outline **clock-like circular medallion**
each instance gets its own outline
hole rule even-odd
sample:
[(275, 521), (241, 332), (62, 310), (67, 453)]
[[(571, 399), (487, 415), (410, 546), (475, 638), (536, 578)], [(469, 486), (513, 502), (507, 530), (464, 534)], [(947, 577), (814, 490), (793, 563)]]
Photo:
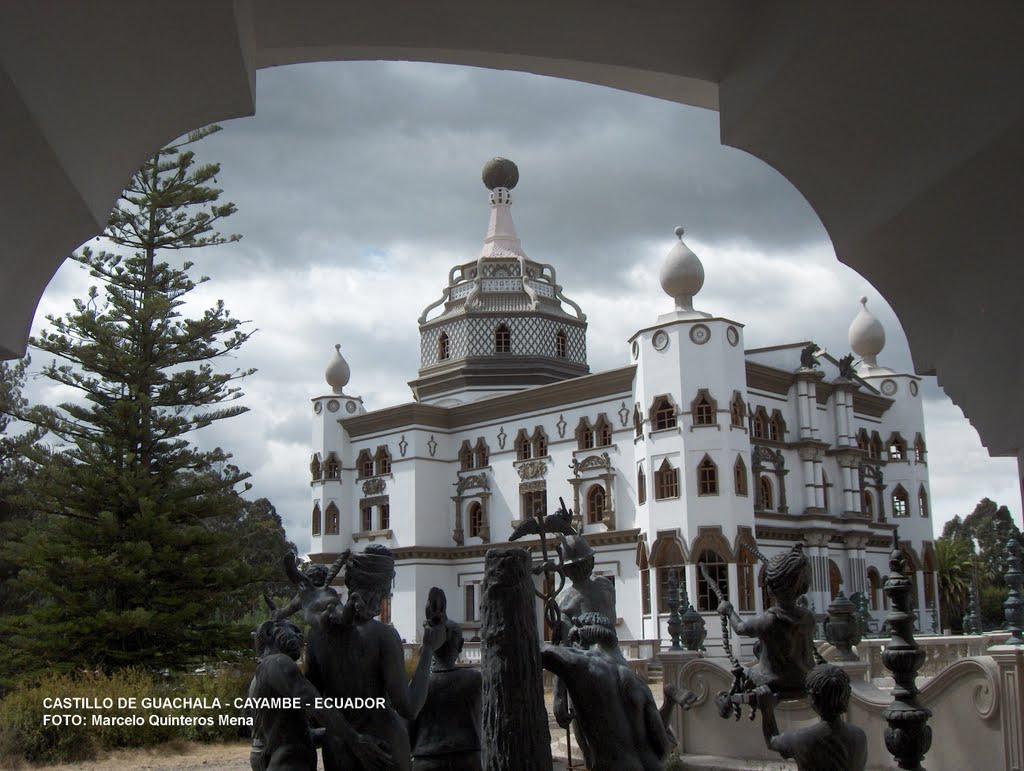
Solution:
[(735, 327), (731, 326), (727, 328), (726, 336), (728, 341), (730, 345), (735, 347), (739, 341), (739, 335), (738, 331)]
[(888, 396), (893, 396), (897, 391), (897, 383), (891, 379), (886, 379), (881, 384), (880, 389), (883, 395)]
[(315, 414), (321, 414), (323, 407), (322, 408), (322, 403), (318, 402), (317, 401), (314, 405), (314, 410)]
[(689, 334), (691, 341), (698, 345), (702, 345), (708, 342), (711, 336), (711, 330), (706, 324), (696, 324), (691, 329)]
[(911, 381), (909, 385), (909, 390), (912, 396), (918, 396), (919, 387), (917, 381)]
[(346, 411), (349, 413), (355, 413), (357, 408), (355, 402), (351, 401), (347, 401), (345, 407)]
[(655, 349), (659, 351), (664, 351), (669, 346), (669, 337), (665, 331), (661, 330), (655, 333), (652, 339), (652, 344)]
[(340, 407), (339, 401), (335, 400), (330, 400), (327, 405), (328, 410), (333, 413), (338, 411)]
[(640, 350), (638, 342), (634, 341), (632, 344), (631, 349), (633, 359), (636, 360), (638, 359)]

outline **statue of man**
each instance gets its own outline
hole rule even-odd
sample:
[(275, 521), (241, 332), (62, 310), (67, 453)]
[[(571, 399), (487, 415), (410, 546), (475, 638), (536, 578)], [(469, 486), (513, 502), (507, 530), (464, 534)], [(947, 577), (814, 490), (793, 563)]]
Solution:
[(464, 641), (461, 625), (449, 619), (446, 623), (447, 636), (444, 644), (435, 651), (426, 702), (418, 717), (410, 723), (409, 733), (412, 747), (413, 771), (481, 771), (481, 723), (482, 675), (480, 669), (471, 667), (456, 667), (456, 661), (463, 647)]
[(316, 700), (320, 695), (303, 675), (296, 662), (304, 646), (303, 636), (299, 628), (284, 618), (262, 623), (253, 635), (259, 661), (248, 691), (249, 699), (297, 699), (302, 709), (259, 707), (254, 709), (250, 762), (252, 771), (316, 771), (317, 755), (313, 734), (307, 718), (313, 717), (332, 734), (345, 743), (366, 768), (387, 769), (391, 761), (386, 745), (371, 737), (356, 732), (339, 713), (316, 706)]
[(795, 759), (799, 771), (864, 771), (867, 759), (867, 742), (865, 733), (861, 728), (844, 722), (841, 716), (847, 711), (851, 690), (849, 677), (843, 669), (831, 664), (823, 664), (814, 668), (806, 679), (806, 690), (813, 708), (821, 718), (820, 723), (783, 733), (778, 732), (773, 713), (777, 698), (767, 686), (761, 686), (756, 693), (758, 703), (767, 719), (762, 722), (766, 744), (787, 759)]
[[(592, 771), (661, 771), (673, 743), (667, 727), (672, 703), (659, 711), (649, 687), (629, 666), (619, 649), (612, 621), (598, 613), (583, 613), (576, 620), (571, 641), (580, 647), (544, 645), (542, 649), (542, 664), (566, 683), (580, 729), (589, 750), (588, 764)], [(693, 697), (679, 700), (670, 692), (665, 695), (677, 703), (690, 703)]]
[[(774, 604), (763, 613), (747, 621), (742, 620), (729, 601), (720, 602), (718, 612), (729, 619), (732, 629), (739, 635), (758, 638), (759, 642), (754, 648), (759, 662), (745, 672), (754, 687), (765, 685), (774, 693), (785, 698), (803, 698), (806, 676), (814, 666), (813, 653), (815, 618), (810, 610), (798, 604), (798, 599), (809, 590), (811, 576), (810, 564), (803, 552), (803, 543), (798, 543), (790, 551), (772, 558), (766, 567), (765, 580), (769, 594)], [(720, 700), (719, 706), (725, 716), (725, 705)]]
[[(394, 627), (377, 621), (382, 601), (389, 596), (394, 573), (394, 559), (388, 547), (371, 543), (366, 550), (351, 556), (346, 569), (345, 584), (349, 593), (345, 608), (327, 615), (328, 622), (311, 629), (308, 662), (307, 678), (325, 696), (347, 705), (349, 699), (359, 699), (352, 707), (342, 706), (342, 714), (356, 730), (379, 738), (391, 747), (393, 768), (406, 771), (410, 768), (410, 746), (405, 721), (416, 718), (425, 702), (432, 654), (444, 641), (446, 632), (443, 624), (425, 624), (419, 663), (411, 681), (406, 680), (402, 642)], [(366, 767), (346, 744), (328, 734), (323, 749), (325, 771), (351, 771)], [(369, 704), (383, 703), (383, 707), (365, 707)]]

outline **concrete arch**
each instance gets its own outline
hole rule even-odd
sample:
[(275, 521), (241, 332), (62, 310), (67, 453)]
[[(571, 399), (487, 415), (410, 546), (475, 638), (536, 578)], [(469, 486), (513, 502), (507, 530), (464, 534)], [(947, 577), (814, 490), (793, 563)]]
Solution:
[[(992, 454), (1024, 457), (1024, 404), (1014, 397), (1024, 371), (1018, 335), (1008, 352), (1005, 331), (1024, 329), (1024, 311), (1014, 295), (1024, 278), (1018, 205), (1024, 191), (1024, 52), (1019, 45), (1024, 6), (1008, 4), (981, 14), (965, 3), (932, 8), (924, 18), (913, 4), (886, 9), (883, 25), (871, 10), (829, 3), (751, 6), (735, 2), (642, 5), (520, 2), (513, 9), (458, 0), (443, 10), (409, 0), (386, 5), (246, 0), (194, 0), (177, 4), (173, 17), (161, 6), (123, 1), (92, 4), (44, 1), (6, 4), (0, 12), (0, 152), (6, 172), (0, 184), (0, 271), (0, 356), (20, 355), (40, 295), (66, 254), (100, 230), (122, 184), (147, 154), (176, 135), (214, 121), (253, 114), (255, 69), (309, 61), (380, 59), (420, 60), (518, 70), (594, 83), (720, 111), (722, 142), (762, 159), (799, 189), (824, 224), (839, 258), (873, 283), (895, 309), (909, 338), (918, 373), (937, 373), (946, 392), (964, 409)], [(128, 36), (145, 61), (125, 61), (123, 43)], [(190, 56), (174, 56), (187, 33)]]

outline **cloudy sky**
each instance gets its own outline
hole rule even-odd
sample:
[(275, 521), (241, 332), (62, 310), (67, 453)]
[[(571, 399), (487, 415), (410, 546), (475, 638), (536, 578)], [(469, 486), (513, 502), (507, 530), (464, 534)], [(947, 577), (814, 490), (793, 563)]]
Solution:
[[(879, 363), (909, 372), (909, 348), (893, 311), (863, 278), (838, 262), (822, 225), (798, 191), (758, 159), (718, 144), (718, 114), (595, 86), (519, 74), (440, 65), (368, 62), (303, 65), (258, 72), (256, 116), (225, 123), (223, 131), (196, 147), (202, 157), (222, 163), (219, 184), (240, 209), (224, 229), (244, 235), (240, 243), (187, 255), (211, 279), (197, 295), (203, 305), (219, 299), (259, 330), (234, 363), (260, 369), (244, 386), (250, 413), (199, 433), (197, 441), (226, 448), (253, 475), (251, 496), (272, 500), (301, 551), (308, 548), (310, 398), (327, 390), (322, 374), (337, 342), (353, 370), (347, 393), (362, 395), (369, 410), (411, 400), (407, 383), (418, 371), (417, 315), (439, 296), (451, 265), (477, 257), (489, 212), (479, 169), (493, 155), (514, 159), (521, 173), (512, 208), (526, 254), (555, 266), (564, 291), (589, 314), (588, 353), (592, 372), (627, 364), (629, 335), (672, 307), (656, 278), (677, 224), (686, 226), (686, 242), (702, 258), (707, 278), (696, 307), (743, 322), (749, 348), (812, 339), (838, 356), (848, 351), (847, 329), (863, 294), (886, 328), (888, 343)], [(968, 514), (985, 495), (1007, 505), (1020, 521), (1020, 499), (1015, 460), (989, 458), (972, 427), (929, 377), (923, 387), (935, 527), (956, 514)], [(40, 303), (35, 331), (48, 313), (64, 313), (90, 283), (78, 266), (68, 262), (57, 274)], [(67, 396), (36, 379), (29, 395), (52, 404)]]

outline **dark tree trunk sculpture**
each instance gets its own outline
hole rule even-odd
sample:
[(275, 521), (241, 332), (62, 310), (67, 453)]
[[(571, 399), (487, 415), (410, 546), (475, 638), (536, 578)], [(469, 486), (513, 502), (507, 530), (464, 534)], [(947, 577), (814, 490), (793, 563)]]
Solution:
[(536, 607), (529, 552), (521, 549), (493, 549), (487, 552), (483, 587), (481, 636), (483, 685), (482, 754), (484, 771), (522, 771), (526, 769), (548, 769), (552, 767), (547, 713), (545, 709), (541, 662), (535, 613)]

